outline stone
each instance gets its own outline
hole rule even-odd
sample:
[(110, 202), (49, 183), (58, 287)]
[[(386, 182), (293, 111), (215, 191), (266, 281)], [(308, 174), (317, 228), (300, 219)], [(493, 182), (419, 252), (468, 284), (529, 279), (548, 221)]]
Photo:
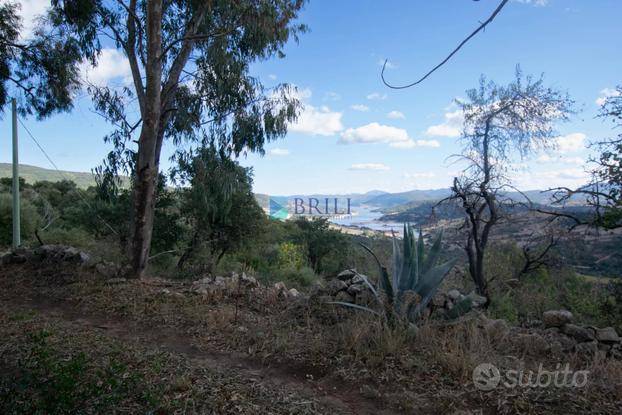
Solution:
[(329, 281), (327, 285), (327, 289), (329, 294), (331, 295), (335, 295), (339, 292), (347, 289), (348, 285), (343, 281), (338, 279), (334, 279), (330, 281)]
[(287, 291), (287, 289), (284, 283), (282, 282), (278, 282), (273, 285), (274, 290), (278, 293), (285, 291)]
[(513, 344), (519, 348), (519, 350), (534, 354), (539, 355), (546, 352), (549, 348), (549, 342), (543, 337), (537, 334), (519, 334), (513, 338), (512, 344)]
[(243, 271), (240, 282), (246, 287), (258, 287), (259, 285), (257, 279), (252, 276), (251, 276), (246, 275)]
[(353, 284), (348, 287), (347, 291), (350, 295), (355, 296), (363, 291), (364, 291), (364, 287), (362, 285), (358, 284)]
[(292, 289), (289, 289), (288, 294), (291, 298), (297, 298), (301, 295), (299, 291), (294, 288), (290, 288)]
[(473, 292), (469, 294), (465, 297), (470, 299), (474, 308), (477, 308), (483, 306), (487, 301), (486, 297), (479, 295), (474, 292)]
[(354, 303), (355, 301), (354, 297), (349, 294), (345, 291), (339, 291), (335, 297), (335, 301), (338, 301), (348, 303)]
[(575, 345), (575, 351), (579, 354), (589, 355), (591, 356), (595, 355), (598, 351), (598, 342), (596, 341), (590, 341), (592, 342), (587, 342), (579, 343)]
[(452, 301), (457, 302), (460, 298), (463, 295), (457, 289), (453, 289), (447, 292), (447, 297), (451, 299)]
[(216, 276), (212, 282), (213, 285), (215, 286), (224, 288), (227, 284), (227, 282), (224, 277), (220, 276)]
[(337, 279), (342, 281), (349, 280), (355, 276), (356, 274), (356, 269), (348, 269), (341, 272), (337, 275)]
[(599, 341), (605, 343), (619, 343), (621, 340), (615, 329), (612, 327), (605, 327), (607, 328), (597, 329), (595, 337)]
[(543, 320), (545, 327), (561, 327), (573, 321), (573, 314), (566, 310), (551, 310), (543, 313)]
[(569, 323), (562, 327), (562, 332), (567, 335), (573, 338), (578, 342), (585, 342), (594, 340), (594, 336), (592, 332), (586, 328), (573, 324)]
[(431, 303), (436, 307), (444, 307), (446, 300), (445, 294), (439, 292), (432, 298)]

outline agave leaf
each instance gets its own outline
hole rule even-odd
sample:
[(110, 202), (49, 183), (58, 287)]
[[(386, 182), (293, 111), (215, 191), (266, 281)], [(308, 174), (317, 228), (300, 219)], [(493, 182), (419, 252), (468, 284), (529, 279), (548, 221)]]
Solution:
[(371, 313), (378, 316), (382, 315), (378, 312), (367, 307), (358, 305), (356, 304), (349, 303), (337, 301), (330, 301), (332, 302), (327, 302), (324, 304), (335, 304), (353, 308)]
[(421, 297), (421, 301), (417, 305), (413, 314), (417, 315), (425, 308), (434, 295), (450, 269), (454, 266), (457, 261), (454, 259), (436, 267), (431, 270), (426, 274), (423, 277), (415, 290)]
[(417, 243), (417, 273), (419, 276), (423, 274), (423, 267), (425, 258), (424, 257), (424, 251), (425, 247), (424, 244), (424, 240), (421, 227), (419, 229), (419, 235)]
[(399, 243), (392, 230), (392, 240), (393, 248), (392, 261), (393, 265), (392, 270), (392, 287), (398, 287), (399, 283), (399, 276), (401, 275), (403, 263)]
[[(358, 244), (371, 254), (375, 260), (379, 268), (379, 274), (380, 272), (379, 281), (379, 285), (384, 292), (386, 293), (388, 298), (392, 301), (395, 295), (394, 289), (388, 276), (387, 268), (383, 266), (373, 251), (363, 243)], [(377, 298), (379, 298), (376, 291), (374, 290), (376, 294)]]
[[(379, 303), (382, 304), (382, 301), (380, 296), (376, 289), (375, 289), (366, 276), (357, 272), (356, 274), (362, 278), (364, 282), (372, 292)], [(383, 280), (382, 276), (379, 280)]]
[(422, 274), (427, 273), (434, 265), (440, 253), (441, 249), (441, 244), (443, 232), (442, 229), (430, 249), (427, 257), (422, 268)]

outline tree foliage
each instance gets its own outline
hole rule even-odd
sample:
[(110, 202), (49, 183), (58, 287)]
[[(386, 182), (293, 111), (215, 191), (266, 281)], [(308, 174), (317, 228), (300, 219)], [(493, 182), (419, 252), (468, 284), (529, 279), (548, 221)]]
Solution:
[(252, 173), (250, 169), (244, 168), (214, 147), (200, 148), (193, 157), (181, 159), (174, 177), (190, 186), (182, 189), (181, 213), (187, 220), (190, 233), (185, 250), (178, 263), (180, 268), (203, 248), (209, 253), (203, 267), (210, 273), (226, 253), (237, 247), (245, 240), (257, 232), (259, 226), (264, 218), (264, 214), (255, 199), (252, 190)]

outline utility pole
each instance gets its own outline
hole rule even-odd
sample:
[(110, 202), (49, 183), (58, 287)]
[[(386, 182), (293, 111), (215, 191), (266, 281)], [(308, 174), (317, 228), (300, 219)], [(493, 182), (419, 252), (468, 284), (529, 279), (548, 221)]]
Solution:
[(20, 224), (20, 206), (19, 171), (18, 148), (17, 119), (16, 102), (14, 97), (11, 102), (12, 106), (12, 134), (13, 156), (13, 181), (12, 185), (13, 201), (13, 237), (12, 241), (13, 249), (17, 249), (21, 245)]

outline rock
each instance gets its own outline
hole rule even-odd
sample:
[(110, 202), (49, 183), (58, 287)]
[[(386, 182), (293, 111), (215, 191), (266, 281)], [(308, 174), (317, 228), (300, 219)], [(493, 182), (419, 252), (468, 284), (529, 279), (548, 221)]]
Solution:
[(292, 298), (297, 298), (301, 295), (299, 291), (294, 288), (292, 288), (288, 291), (288, 295)]
[(605, 343), (619, 343), (621, 340), (619, 336), (613, 327), (605, 327), (607, 328), (597, 329), (595, 336), (598, 341)]
[(452, 301), (457, 302), (460, 298), (463, 295), (457, 289), (453, 289), (447, 292), (447, 297), (451, 299)]
[(317, 281), (315, 282), (314, 282), (309, 290), (309, 293), (310, 297), (319, 297), (325, 295), (327, 292), (326, 288), (319, 282)]
[(284, 283), (282, 282), (278, 282), (273, 285), (273, 289), (278, 293), (285, 291), (287, 291), (287, 289)]
[(2, 258), (1, 262), (3, 265), (16, 264), (26, 263), (28, 258), (24, 255), (15, 253), (7, 253), (2, 256)]
[(594, 336), (592, 332), (588, 329), (574, 324), (569, 323), (562, 327), (562, 332), (567, 335), (573, 338), (578, 342), (585, 342), (594, 340)]
[(446, 300), (445, 294), (440, 292), (439, 292), (432, 298), (431, 303), (433, 305), (436, 307), (444, 307)]
[(582, 354), (591, 356), (595, 355), (598, 351), (598, 342), (596, 341), (590, 341), (592, 342), (587, 342), (579, 343), (575, 345), (575, 350), (578, 354)]
[(533, 319), (535, 320), (530, 320), (526, 321), (523, 325), (523, 327), (528, 328), (542, 328), (544, 325), (544, 323), (540, 320)]
[(548, 350), (549, 350), (549, 342), (543, 337), (537, 334), (519, 334), (512, 339), (512, 343), (519, 348), (519, 350), (523, 351), (537, 355), (540, 355)]
[(355, 301), (354, 297), (349, 294), (345, 291), (339, 291), (335, 297), (335, 301), (338, 301), (348, 303), (354, 303)]
[(561, 327), (566, 324), (571, 323), (573, 319), (573, 314), (566, 310), (550, 310), (552, 311), (547, 311), (543, 313), (543, 322), (546, 327)]
[(339, 292), (347, 289), (348, 285), (343, 281), (338, 279), (334, 279), (330, 281), (329, 281), (327, 285), (327, 289), (329, 294), (331, 295), (335, 295)]
[(225, 288), (227, 284), (227, 282), (224, 277), (220, 276), (216, 276), (212, 282), (210, 283), (217, 287), (221, 288)]
[(240, 282), (246, 287), (258, 287), (259, 285), (257, 279), (251, 276), (247, 276), (243, 271)]
[(364, 287), (362, 285), (358, 284), (353, 284), (349, 286), (347, 290), (348, 294), (355, 296), (363, 291), (364, 291)]
[(474, 308), (477, 308), (483, 306), (487, 301), (486, 297), (479, 295), (474, 292), (473, 292), (468, 295), (465, 297), (470, 299)]
[(343, 281), (349, 280), (353, 278), (356, 274), (356, 269), (348, 269), (341, 272), (337, 275), (337, 279)]

